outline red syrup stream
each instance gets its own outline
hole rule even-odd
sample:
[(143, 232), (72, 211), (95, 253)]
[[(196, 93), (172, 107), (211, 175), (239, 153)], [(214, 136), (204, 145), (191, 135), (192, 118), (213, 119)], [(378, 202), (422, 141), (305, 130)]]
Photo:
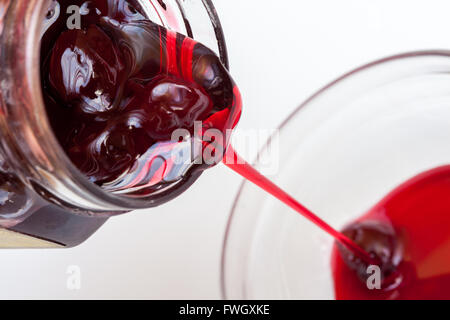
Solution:
[(235, 172), (264, 190), (306, 218), (333, 237), (339, 242), (345, 246), (354, 253), (367, 264), (377, 264), (377, 260), (372, 257), (364, 250), (353, 241), (343, 234), (344, 233), (339, 232), (304, 206), (283, 190), (259, 172), (237, 154), (231, 145), (227, 149), (223, 163)]

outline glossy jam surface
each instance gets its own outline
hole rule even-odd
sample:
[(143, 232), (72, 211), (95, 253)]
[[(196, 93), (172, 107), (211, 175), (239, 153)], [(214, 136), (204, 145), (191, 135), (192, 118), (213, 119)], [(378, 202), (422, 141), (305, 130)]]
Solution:
[(369, 253), (380, 258), (382, 275), (387, 281), (380, 290), (375, 289), (369, 290), (366, 283), (366, 265), (339, 246), (335, 246), (332, 257), (332, 267), (336, 299), (450, 299), (450, 166), (445, 166), (421, 174), (406, 182), (393, 191), (374, 207), (365, 215), (347, 227), (343, 232)]
[[(208, 148), (214, 139), (206, 133), (211, 129), (217, 129), (225, 139), (219, 143), (226, 145), (227, 131), (235, 127), (240, 115), (241, 103), (238, 89), (217, 56), (209, 49), (191, 39), (164, 28), (146, 19), (143, 10), (134, 1), (116, 0), (97, 0), (93, 1), (55, 1), (46, 18), (42, 41), (42, 83), (46, 107), (50, 122), (57, 138), (72, 162), (93, 182), (109, 190), (116, 192), (133, 191), (137, 196), (165, 192), (173, 187), (179, 190), (190, 185), (200, 172), (211, 165), (204, 162), (202, 151)], [(80, 6), (81, 28), (69, 28), (67, 22), (73, 14), (65, 14), (73, 4)], [(201, 151), (191, 150), (195, 138), (200, 145)], [(173, 135), (177, 129), (184, 129), (184, 136)], [(167, 194), (163, 199), (168, 200), (171, 196)]]

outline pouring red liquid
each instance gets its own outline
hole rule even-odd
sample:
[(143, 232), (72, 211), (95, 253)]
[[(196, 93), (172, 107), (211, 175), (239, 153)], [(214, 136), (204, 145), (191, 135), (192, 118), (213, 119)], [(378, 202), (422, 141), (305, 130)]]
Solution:
[[(437, 284), (447, 281), (448, 270), (439, 263), (448, 264), (450, 238), (446, 234), (450, 221), (450, 203), (444, 198), (450, 190), (450, 169), (445, 168), (424, 174), (396, 190), (365, 216), (349, 226), (342, 233), (336, 230), (259, 173), (239, 157), (228, 144), (228, 131), (235, 127), (241, 112), (241, 97), (234, 82), (215, 54), (200, 43), (148, 21), (140, 7), (133, 1), (100, 0), (93, 2), (77, 2), (83, 10), (81, 29), (67, 29), (64, 15), (55, 18), (49, 13), (49, 22), (42, 43), (42, 77), (44, 96), (50, 121), (56, 136), (69, 158), (88, 179), (111, 192), (126, 192), (132, 189), (135, 196), (156, 194), (171, 187), (186, 188), (206, 169), (217, 163), (196, 162), (206, 153), (219, 160), (226, 152), (225, 165), (285, 203), (336, 239), (337, 245), (333, 254), (333, 271), (337, 299), (358, 298), (395, 299), (420, 298), (446, 298), (450, 290)], [(374, 291), (366, 288), (367, 268), (372, 265), (379, 266), (381, 273), (382, 287)], [(200, 152), (180, 136), (174, 141), (173, 132), (182, 128), (190, 143), (200, 135)], [(180, 163), (177, 155), (179, 149), (192, 151), (188, 161)], [(164, 202), (180, 193), (165, 192)], [(60, 1), (61, 12), (66, 12), (68, 2)], [(195, 122), (201, 122), (201, 127), (196, 127)]]

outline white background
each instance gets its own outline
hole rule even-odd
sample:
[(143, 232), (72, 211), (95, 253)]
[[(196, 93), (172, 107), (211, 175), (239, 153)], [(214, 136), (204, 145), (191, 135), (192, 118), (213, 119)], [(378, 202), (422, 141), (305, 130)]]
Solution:
[[(214, 0), (223, 25), (228, 43), (232, 73), (243, 94), (244, 110), (240, 128), (274, 128), (309, 95), (334, 78), (360, 65), (391, 54), (415, 50), (450, 48), (450, 1), (444, 0)], [(112, 219), (82, 246), (68, 250), (0, 250), (0, 298), (138, 298), (161, 299), (220, 299), (219, 275), (222, 241), (228, 216), (241, 179), (220, 165), (209, 171), (185, 194), (162, 207), (126, 215)], [(81, 267), (81, 290), (67, 290), (67, 268), (72, 265)]]

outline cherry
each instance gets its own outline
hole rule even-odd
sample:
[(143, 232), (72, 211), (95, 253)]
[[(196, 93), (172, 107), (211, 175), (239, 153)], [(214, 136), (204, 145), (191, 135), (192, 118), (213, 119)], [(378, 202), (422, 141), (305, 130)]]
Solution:
[[(398, 286), (402, 279), (402, 275), (398, 272), (400, 263), (402, 262), (402, 244), (394, 229), (387, 223), (371, 220), (366, 220), (353, 223), (345, 228), (342, 233), (352, 240), (372, 257), (380, 269), (381, 273), (381, 281), (383, 289), (388, 290), (392, 289)], [(344, 261), (350, 269), (354, 270), (361, 281), (365, 282), (371, 274), (367, 272), (369, 265), (348, 249), (345, 246), (338, 244), (339, 250)]]
[(90, 25), (87, 30), (68, 30), (61, 34), (56, 43), (51, 55), (49, 80), (52, 87), (64, 102), (89, 114), (94, 114), (109, 111), (114, 108), (115, 100), (123, 86), (125, 73), (123, 59), (120, 52), (105, 32), (95, 25)]
[(143, 110), (145, 113), (145, 126), (146, 130), (151, 137), (156, 140), (170, 140), (174, 131), (178, 129), (188, 129), (193, 133), (194, 121), (200, 121), (208, 116), (212, 109), (212, 102), (208, 96), (201, 87), (193, 83), (188, 83), (179, 78), (167, 77), (159, 77), (147, 85), (140, 87), (126, 107), (126, 110)]
[(109, 0), (109, 5), (110, 7), (109, 12), (109, 16), (117, 20), (122, 21), (128, 21), (126, 22), (145, 20), (145, 15), (138, 8), (126, 0)]
[(97, 183), (110, 182), (129, 170), (134, 166), (135, 161), (153, 145), (155, 141), (149, 137), (143, 128), (143, 123), (145, 119), (143, 112), (136, 111), (126, 114), (122, 114), (109, 120), (106, 124), (103, 130), (99, 130), (98, 124), (81, 123), (78, 129), (74, 131), (73, 139), (65, 146), (69, 156), (78, 168)]
[(152, 80), (155, 76), (165, 73), (167, 65), (167, 59), (165, 50), (166, 46), (163, 42), (166, 31), (150, 21), (146, 20), (119, 22), (109, 16), (101, 19), (98, 23), (113, 39), (118, 39), (117, 44), (118, 48), (123, 54), (126, 63), (129, 69), (129, 73), (128, 77), (133, 80), (145, 84)]

